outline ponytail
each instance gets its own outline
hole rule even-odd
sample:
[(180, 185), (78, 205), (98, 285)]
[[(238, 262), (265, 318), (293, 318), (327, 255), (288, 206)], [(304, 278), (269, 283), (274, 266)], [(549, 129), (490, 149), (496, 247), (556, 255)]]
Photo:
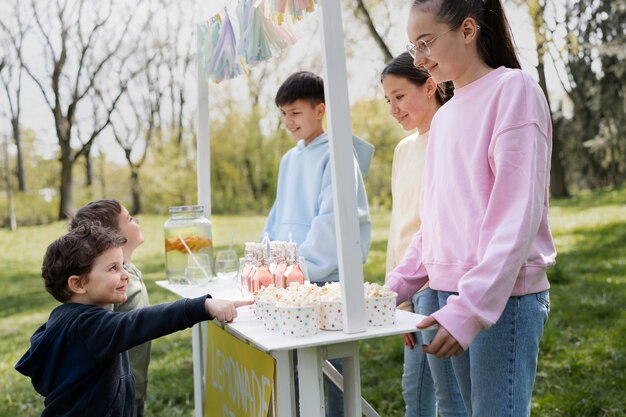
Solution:
[[(430, 74), (423, 68), (415, 67), (413, 58), (407, 51), (399, 55), (386, 65), (382, 72), (380, 77), (381, 83), (386, 75), (394, 75), (405, 79), (415, 85), (422, 87), (430, 77)], [(447, 82), (438, 84), (434, 95), (439, 105), (443, 105), (453, 94), (453, 86), (451, 82)]]
[(483, 21), (478, 23), (481, 28), (479, 32), (478, 43), (478, 51), (481, 57), (490, 67), (495, 68), (502, 66), (520, 69), (521, 67), (517, 55), (510, 26), (502, 5), (500, 0), (484, 0), (484, 8)]
[(432, 11), (440, 22), (448, 24), (452, 28), (460, 27), (465, 18), (472, 17), (480, 28), (477, 39), (477, 48), (479, 55), (488, 66), (495, 68), (502, 66), (510, 68), (521, 68), (513, 40), (509, 23), (500, 0), (414, 0), (413, 7)]

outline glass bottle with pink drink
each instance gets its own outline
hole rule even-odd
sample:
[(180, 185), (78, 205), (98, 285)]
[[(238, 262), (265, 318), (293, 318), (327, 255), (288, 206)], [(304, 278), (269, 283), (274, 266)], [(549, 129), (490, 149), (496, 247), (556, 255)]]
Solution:
[(252, 287), (252, 278), (256, 271), (255, 250), (256, 246), (256, 242), (246, 242), (244, 246), (244, 257), (240, 261), (240, 282), (241, 288), (244, 293), (249, 294), (253, 292)]
[(290, 243), (286, 245), (287, 247), (287, 255), (288, 263), (287, 269), (285, 273), (285, 286), (288, 287), (292, 283), (296, 282), (300, 284), (304, 284), (304, 274), (300, 265), (299, 260), (297, 245), (294, 243)]
[(258, 264), (258, 268), (255, 273), (252, 279), (252, 283), (253, 291), (257, 291), (262, 287), (266, 287), (274, 283), (274, 278), (269, 269), (269, 252), (265, 243), (260, 243), (256, 245)]
[(287, 267), (287, 259), (285, 255), (286, 242), (276, 242), (276, 266), (274, 272), (274, 283), (277, 288), (285, 288), (285, 275)]

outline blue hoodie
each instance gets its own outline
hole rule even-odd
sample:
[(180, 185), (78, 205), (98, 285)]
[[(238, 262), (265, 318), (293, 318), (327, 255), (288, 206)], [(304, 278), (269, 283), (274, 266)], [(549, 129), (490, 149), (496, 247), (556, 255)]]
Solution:
[(67, 417), (98, 417), (102, 416), (131, 417), (133, 413), (135, 384), (130, 370), (127, 349), (159, 337), (190, 327), (196, 323), (211, 318), (205, 310), (206, 296), (194, 299), (184, 299), (173, 303), (157, 305), (123, 313), (118, 313), (92, 305), (65, 303), (53, 310), (48, 321), (39, 328), (31, 338), (31, 347), (15, 366), (16, 370), (30, 378), (36, 391), (45, 398), (45, 408), (42, 413), (42, 417), (62, 416)]
[[(333, 202), (328, 135), (323, 133), (307, 145), (301, 140), (283, 156), (280, 163), (276, 198), (265, 225), (264, 232), (267, 232), (271, 240), (289, 241), (290, 236), (299, 245), (299, 252), (306, 260), (309, 277), (312, 282), (325, 282), (338, 281), (338, 265)], [(367, 174), (373, 152), (373, 146), (357, 138), (353, 138), (355, 172), (358, 216), (359, 218), (362, 261), (365, 262), (369, 248), (371, 228), (367, 197), (363, 181)]]

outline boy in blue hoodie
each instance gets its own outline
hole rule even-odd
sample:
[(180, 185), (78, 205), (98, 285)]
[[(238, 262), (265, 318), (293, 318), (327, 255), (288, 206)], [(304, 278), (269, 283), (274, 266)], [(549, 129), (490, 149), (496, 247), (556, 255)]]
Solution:
[(67, 417), (102, 416), (131, 417), (134, 411), (135, 383), (130, 369), (127, 350), (148, 341), (192, 326), (201, 321), (214, 319), (230, 323), (237, 315), (236, 307), (251, 303), (211, 299), (210, 295), (193, 299), (184, 299), (173, 303), (157, 305), (122, 313), (109, 310), (107, 305), (123, 303), (126, 299), (129, 276), (123, 267), (123, 247), (127, 240), (115, 231), (96, 224), (86, 223), (79, 226), (52, 243), (45, 252), (42, 274), (47, 291), (63, 304), (53, 310), (47, 322), (39, 328), (31, 338), (31, 347), (15, 366), (16, 370), (29, 377), (38, 393), (45, 397), (42, 417), (62, 416)]
[[(338, 263), (336, 243), (328, 135), (324, 132), (323, 123), (325, 112), (324, 87), (322, 78), (310, 72), (302, 71), (293, 74), (286, 79), (277, 92), (275, 102), (282, 114), (285, 127), (297, 142), (296, 146), (290, 150), (282, 157), (279, 168), (276, 198), (263, 230), (268, 233), (270, 240), (288, 241), (290, 237), (298, 244), (300, 255), (304, 257), (311, 282), (321, 284), (338, 280)], [(354, 161), (362, 259), (364, 263), (369, 249), (371, 228), (367, 197), (363, 181), (368, 172), (374, 148), (375, 147), (353, 136)]]
[[(291, 239), (298, 244), (300, 255), (304, 257), (310, 281), (319, 285), (339, 280), (330, 162), (329, 139), (323, 128), (325, 109), (324, 84), (322, 78), (310, 72), (302, 71), (293, 74), (286, 79), (277, 91), (275, 102), (280, 109), (285, 127), (298, 143), (283, 156), (279, 168), (276, 198), (264, 228), (271, 240), (287, 241)], [(363, 181), (368, 173), (374, 147), (353, 135), (352, 140), (354, 155), (357, 205), (359, 221), (362, 262), (366, 261), (370, 243), (371, 225), (367, 197)], [(328, 378), (324, 377), (327, 395), (326, 416), (343, 417), (343, 394)], [(341, 360), (331, 360), (332, 364), (342, 372)]]

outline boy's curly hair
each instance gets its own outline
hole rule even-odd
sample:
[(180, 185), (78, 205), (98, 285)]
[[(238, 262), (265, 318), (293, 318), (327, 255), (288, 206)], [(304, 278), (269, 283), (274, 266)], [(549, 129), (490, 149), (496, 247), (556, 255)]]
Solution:
[(102, 199), (93, 201), (82, 207), (75, 213), (70, 223), (69, 229), (71, 230), (77, 227), (82, 223), (89, 222), (91, 223), (98, 222), (103, 226), (116, 230), (118, 230), (118, 218), (122, 211), (122, 206), (116, 199)]
[(99, 222), (83, 222), (66, 234), (51, 243), (46, 250), (42, 266), (42, 276), (47, 291), (57, 300), (64, 303), (69, 300), (72, 294), (67, 285), (68, 279), (71, 275), (83, 276), (89, 273), (93, 266), (95, 259), (108, 249), (125, 246), (126, 238), (120, 235), (116, 230), (102, 226)]

